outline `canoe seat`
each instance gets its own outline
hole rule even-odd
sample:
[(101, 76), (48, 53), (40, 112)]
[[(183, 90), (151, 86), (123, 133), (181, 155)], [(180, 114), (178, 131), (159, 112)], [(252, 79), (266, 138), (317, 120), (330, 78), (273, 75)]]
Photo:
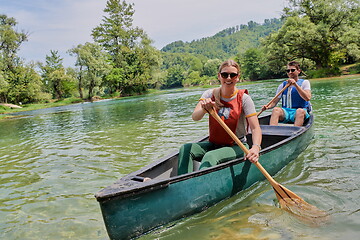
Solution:
[(303, 129), (304, 129), (304, 127), (290, 126), (276, 126), (264, 125), (260, 125), (262, 131), (262, 135), (266, 136), (270, 135), (275, 136), (287, 136), (285, 137), (291, 136), (296, 134)]

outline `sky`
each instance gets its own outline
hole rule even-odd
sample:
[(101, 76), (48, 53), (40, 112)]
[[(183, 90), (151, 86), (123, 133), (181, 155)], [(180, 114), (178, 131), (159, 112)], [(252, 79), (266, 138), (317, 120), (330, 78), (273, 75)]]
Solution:
[[(213, 0), (125, 0), (129, 3), (134, 3), (133, 25), (142, 28), (153, 41), (153, 46), (159, 49), (172, 42), (180, 40), (186, 42), (212, 36), (223, 29), (254, 21), (258, 23), (263, 23), (265, 19), (279, 18), (282, 10), (286, 4), (287, 0), (229, 0), (225, 1)], [(74, 66), (75, 58), (68, 55), (67, 50), (87, 42), (93, 42), (91, 31), (100, 24), (105, 15), (103, 11), (106, 6), (107, 0), (0, 0), (0, 13), (15, 18), (18, 23), (16, 30), (25, 32), (29, 35), (28, 41), (22, 44), (18, 55), (23, 58), (25, 62), (36, 61), (45, 62), (46, 55), (50, 55), (50, 50), (56, 50), (63, 59), (65, 66)]]

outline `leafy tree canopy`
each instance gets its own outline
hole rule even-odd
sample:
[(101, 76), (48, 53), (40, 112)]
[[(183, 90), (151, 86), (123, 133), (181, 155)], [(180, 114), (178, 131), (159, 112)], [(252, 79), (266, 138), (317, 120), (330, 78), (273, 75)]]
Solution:
[(308, 59), (313, 61), (317, 69), (334, 67), (349, 56), (359, 59), (359, 42), (357, 37), (360, 33), (359, 22), (359, 0), (289, 0), (289, 7), (284, 9), (284, 16), (286, 19), (285, 23), (279, 31), (270, 35), (266, 40), (264, 44), (272, 61), (280, 61), (281, 58), (285, 61), (297, 59)]

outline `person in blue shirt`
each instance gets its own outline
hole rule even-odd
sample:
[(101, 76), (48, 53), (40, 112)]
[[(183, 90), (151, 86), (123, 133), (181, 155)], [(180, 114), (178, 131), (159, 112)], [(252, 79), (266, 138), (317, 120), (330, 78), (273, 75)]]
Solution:
[[(273, 103), (268, 106), (264, 105), (262, 108), (262, 110), (273, 108), (273, 109), (270, 121), (270, 125), (278, 125), (278, 123), (294, 123), (294, 126), (302, 126), (305, 120), (310, 117), (311, 106), (310, 102), (311, 96), (311, 92), (310, 83), (308, 80), (300, 79), (299, 75), (301, 72), (300, 65), (297, 61), (292, 61), (287, 64), (286, 72), (289, 78), (279, 85), (276, 94), (282, 90), (288, 82), (290, 85)], [(281, 98), (282, 102), (282, 107), (275, 107)]]

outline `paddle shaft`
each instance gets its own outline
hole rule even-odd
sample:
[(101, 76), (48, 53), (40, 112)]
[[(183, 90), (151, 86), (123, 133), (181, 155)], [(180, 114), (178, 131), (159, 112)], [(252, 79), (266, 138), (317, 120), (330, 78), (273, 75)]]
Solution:
[[(328, 215), (324, 212), (319, 210), (315, 207), (311, 205), (306, 202), (300, 197), (288, 189), (276, 182), (270, 175), (262, 166), (257, 160), (254, 164), (266, 178), (269, 182), (273, 188), (276, 196), (279, 201), (281, 207), (287, 210), (292, 213), (297, 214), (300, 216), (305, 216), (310, 213), (309, 217), (314, 216), (313, 218), (318, 218), (318, 216), (323, 217)], [(238, 145), (244, 152), (244, 154), (248, 154), (249, 151), (233, 132), (229, 128), (212, 108), (209, 113), (224, 129)]]
[[(266, 108), (270, 106), (285, 90), (292, 84), (288, 83), (283, 87), (285, 88), (281, 89), (269, 103), (265, 105), (266, 107)], [(258, 116), (264, 111), (263, 109), (256, 115)]]
[[(231, 130), (225, 123), (218, 115), (213, 109), (209, 111), (210, 115), (215, 118), (215, 119), (224, 129), (237, 144), (243, 151), (246, 156), (249, 152), (249, 151), (245, 146)], [(262, 166), (259, 162), (254, 162), (255, 165), (267, 179), (273, 187), (274, 185), (278, 186), (278, 184), (271, 176)]]

